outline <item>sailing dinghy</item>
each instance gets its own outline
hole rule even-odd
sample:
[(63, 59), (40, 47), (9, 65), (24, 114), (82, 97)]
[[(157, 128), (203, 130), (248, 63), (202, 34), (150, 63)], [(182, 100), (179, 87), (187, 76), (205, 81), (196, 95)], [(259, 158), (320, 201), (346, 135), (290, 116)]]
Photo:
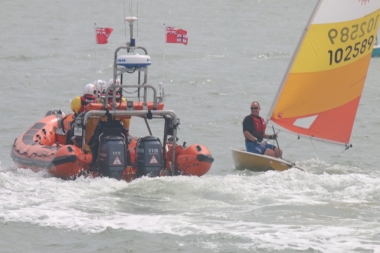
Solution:
[[(299, 136), (315, 139), (351, 147), (350, 140), (354, 122), (365, 81), (380, 21), (380, 1), (364, 0), (319, 0), (306, 27), (282, 81), (265, 123), (272, 122), (276, 127)], [(255, 171), (270, 170), (282, 170), (294, 167), (295, 165), (284, 160), (247, 152), (243, 150), (232, 149), (232, 155), (236, 168)]]

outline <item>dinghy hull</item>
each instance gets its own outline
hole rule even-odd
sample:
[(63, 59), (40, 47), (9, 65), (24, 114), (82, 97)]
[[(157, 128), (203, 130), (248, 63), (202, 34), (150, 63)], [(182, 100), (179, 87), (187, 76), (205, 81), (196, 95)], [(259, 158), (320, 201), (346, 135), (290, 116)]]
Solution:
[(237, 149), (231, 149), (233, 159), (236, 169), (241, 170), (245, 169), (256, 172), (273, 170), (282, 171), (289, 169), (294, 167), (294, 164), (277, 158), (257, 154)]

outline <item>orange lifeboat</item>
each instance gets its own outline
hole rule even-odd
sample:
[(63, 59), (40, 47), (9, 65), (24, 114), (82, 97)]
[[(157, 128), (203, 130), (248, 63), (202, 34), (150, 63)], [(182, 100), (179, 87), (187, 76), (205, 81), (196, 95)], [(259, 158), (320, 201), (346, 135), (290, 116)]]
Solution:
[[(72, 142), (69, 134), (74, 122), (73, 114), (66, 115), (59, 111), (49, 111), (46, 115), (17, 138), (12, 147), (11, 155), (16, 165), (22, 168), (27, 168), (37, 171), (46, 169), (51, 175), (64, 179), (74, 179), (79, 176), (106, 176), (129, 182), (137, 177), (148, 176), (154, 177), (171, 174), (172, 168), (174, 168), (174, 175), (184, 175), (201, 176), (207, 173), (211, 167), (213, 160), (211, 153), (206, 147), (200, 144), (195, 144), (185, 147), (176, 145), (173, 165), (173, 143), (163, 145), (159, 139), (151, 135), (141, 138), (130, 137), (126, 140), (119, 136), (104, 137), (107, 146), (100, 145), (98, 160), (102, 168), (92, 168), (93, 160), (93, 155), (83, 150), (76, 142)], [(120, 149), (114, 148), (117, 142)], [(102, 154), (101, 150), (106, 150)]]
[[(17, 166), (24, 168), (29, 168), (37, 171), (45, 169), (54, 176), (65, 179), (73, 179), (79, 176), (101, 176), (124, 180), (128, 182), (136, 178), (147, 176), (153, 177), (165, 175), (188, 175), (201, 176), (208, 172), (213, 161), (210, 151), (204, 145), (196, 144), (187, 147), (177, 146), (176, 143), (168, 143), (168, 139), (177, 139), (177, 131), (180, 120), (172, 110), (164, 110), (164, 90), (163, 83), (159, 83), (159, 90), (147, 83), (147, 69), (150, 65), (150, 59), (145, 48), (140, 46), (136, 47), (135, 40), (132, 36), (125, 47), (118, 47), (115, 51), (113, 66), (113, 75), (106, 89), (98, 90), (96, 94), (103, 103), (90, 103), (80, 109), (79, 115), (66, 115), (59, 110), (49, 111), (44, 117), (15, 139), (11, 152), (11, 156)], [(127, 119), (132, 119), (143, 118), (148, 133), (146, 137), (134, 138), (129, 135), (129, 123)], [(162, 141), (154, 136), (149, 125), (149, 120), (162, 120), (164, 124)], [(123, 78), (124, 74), (137, 76), (135, 84), (123, 84), (123, 80), (130, 82), (130, 78)], [(128, 17), (124, 20), (129, 21), (129, 26), (132, 30), (136, 17)], [(148, 59), (149, 62), (140, 62)]]

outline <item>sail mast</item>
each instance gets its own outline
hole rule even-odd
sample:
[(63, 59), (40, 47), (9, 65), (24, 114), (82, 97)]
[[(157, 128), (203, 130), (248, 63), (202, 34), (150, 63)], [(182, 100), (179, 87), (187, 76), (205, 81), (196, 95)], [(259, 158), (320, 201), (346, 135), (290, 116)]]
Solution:
[(325, 0), (319, 0), (316, 5), (312, 14), (305, 28), (294, 52), (291, 60), (286, 71), (276, 95), (266, 119), (266, 121), (267, 125), (269, 121), (279, 97), (283, 89), (285, 83), (288, 78), (291, 69), (294, 63), (296, 57), (298, 53), (304, 39), (309, 29), (310, 25), (322, 3)]

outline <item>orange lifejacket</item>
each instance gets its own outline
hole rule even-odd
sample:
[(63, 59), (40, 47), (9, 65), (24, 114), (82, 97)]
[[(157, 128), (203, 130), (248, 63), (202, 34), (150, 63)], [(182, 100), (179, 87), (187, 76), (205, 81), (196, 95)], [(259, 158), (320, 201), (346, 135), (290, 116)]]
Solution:
[(253, 127), (252, 132), (254, 137), (255, 137), (260, 141), (262, 141), (263, 137), (265, 133), (266, 128), (266, 124), (264, 119), (258, 116), (255, 116), (251, 115), (251, 117), (253, 121)]
[(79, 108), (79, 113), (83, 112), (85, 110), (85, 106), (88, 104), (92, 103), (96, 103), (98, 102), (96, 96), (94, 95), (88, 94), (86, 94), (80, 97), (81, 103), (80, 110)]

